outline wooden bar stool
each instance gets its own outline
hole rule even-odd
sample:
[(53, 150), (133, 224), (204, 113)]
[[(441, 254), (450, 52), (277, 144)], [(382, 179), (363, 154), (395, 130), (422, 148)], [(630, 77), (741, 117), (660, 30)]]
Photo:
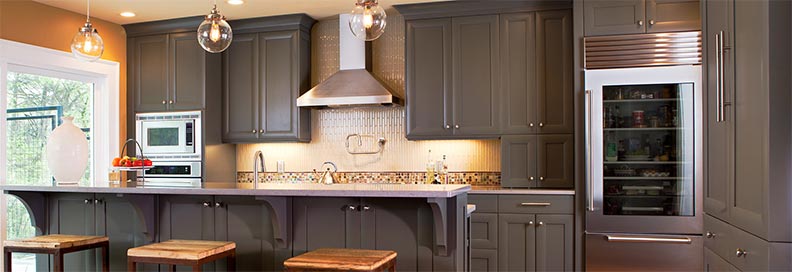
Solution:
[(128, 271), (136, 271), (137, 263), (141, 263), (162, 264), (171, 266), (171, 271), (175, 271), (175, 265), (191, 266), (193, 271), (202, 271), (202, 265), (223, 258), (227, 258), (227, 271), (236, 271), (235, 249), (237, 245), (233, 242), (219, 241), (187, 240), (170, 240), (164, 242), (156, 243), (134, 248), (130, 248), (127, 252), (128, 258)]
[(395, 251), (348, 249), (324, 248), (308, 252), (285, 261), (284, 265), (287, 271), (385, 271), (394, 272), (397, 254)]
[(38, 236), (24, 239), (3, 241), (4, 255), (5, 271), (10, 272), (12, 269), (11, 260), (11, 256), (13, 252), (24, 253), (49, 254), (54, 257), (53, 271), (59, 272), (64, 270), (64, 260), (63, 255), (74, 252), (93, 249), (101, 248), (102, 253), (102, 271), (106, 272), (109, 271), (109, 242), (107, 237), (70, 235), (54, 234), (52, 235)]

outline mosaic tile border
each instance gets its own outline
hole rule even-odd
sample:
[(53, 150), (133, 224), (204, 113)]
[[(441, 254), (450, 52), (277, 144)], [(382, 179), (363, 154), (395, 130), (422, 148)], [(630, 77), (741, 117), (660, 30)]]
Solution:
[[(426, 172), (336, 172), (340, 183), (394, 183), (413, 184), (426, 183)], [(448, 184), (465, 184), (487, 186), (495, 186), (500, 185), (501, 172), (450, 172)], [(318, 181), (318, 176), (322, 173), (306, 172), (286, 172), (282, 173), (272, 172), (264, 172), (259, 175), (259, 183), (314, 183)], [(254, 174), (251, 172), (237, 172), (237, 183), (252, 183)]]

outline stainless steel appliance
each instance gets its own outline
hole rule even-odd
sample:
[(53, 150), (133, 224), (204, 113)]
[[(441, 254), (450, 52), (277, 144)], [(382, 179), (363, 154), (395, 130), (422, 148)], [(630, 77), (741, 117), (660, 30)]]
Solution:
[(586, 90), (587, 193), (586, 228), (586, 269), (592, 271), (630, 270), (635, 271), (658, 270), (703, 270), (702, 219), (702, 93), (700, 65), (679, 65), (674, 66), (601, 69), (589, 69), (585, 72)]
[(136, 137), (145, 156), (153, 161), (153, 168), (145, 170), (145, 175), (138, 175), (137, 181), (139, 186), (150, 187), (201, 187), (203, 178), (202, 155), (203, 151), (202, 130), (202, 113), (197, 111), (181, 112), (145, 113), (136, 114)]
[(201, 111), (192, 111), (189, 112), (140, 113), (136, 115), (136, 138), (140, 144), (144, 154), (153, 160), (159, 159), (180, 160), (200, 160), (202, 151), (201, 122)]

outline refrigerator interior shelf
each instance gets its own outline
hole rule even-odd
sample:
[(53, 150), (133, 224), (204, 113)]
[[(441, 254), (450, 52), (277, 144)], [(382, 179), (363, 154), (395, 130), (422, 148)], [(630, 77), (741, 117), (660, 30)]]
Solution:
[(664, 211), (664, 208), (660, 207), (631, 207), (625, 206), (621, 208), (624, 211), (632, 211), (651, 212), (660, 212)]
[(679, 101), (679, 99), (677, 98), (661, 98), (659, 99), (631, 99), (611, 100), (603, 100), (604, 103), (627, 103), (646, 102), (670, 102)]
[(669, 165), (678, 164), (683, 164), (686, 162), (682, 161), (605, 161), (604, 164), (635, 164), (650, 165), (665, 164)]
[(622, 131), (673, 131), (682, 130), (682, 128), (680, 127), (646, 127), (644, 128), (605, 128), (602, 130), (607, 131), (615, 131), (613, 132)]
[(683, 177), (603, 177), (603, 179), (608, 180), (682, 180), (687, 179), (689, 178)]

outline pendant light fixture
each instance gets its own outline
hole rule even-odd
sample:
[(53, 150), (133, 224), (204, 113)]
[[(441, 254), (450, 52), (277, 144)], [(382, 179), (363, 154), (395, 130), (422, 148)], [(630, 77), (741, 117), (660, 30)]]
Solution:
[(200, 25), (197, 30), (197, 38), (199, 43), (202, 47), (205, 50), (212, 53), (220, 53), (227, 49), (231, 44), (233, 36), (231, 27), (226, 21), (224, 16), (219, 13), (216, 6), (216, 0), (215, 0), (211, 13), (206, 16), (204, 21)]
[(71, 44), (71, 51), (76, 58), (86, 61), (94, 61), (98, 59), (102, 56), (104, 49), (103, 41), (97, 30), (93, 28), (90, 19), (90, 0), (87, 1), (86, 23), (80, 28), (78, 32), (73, 38)]
[(357, 0), (349, 18), (349, 26), (354, 36), (362, 40), (368, 41), (372, 41), (380, 37), (384, 32), (386, 25), (386, 18), (387, 16), (383, 8), (378, 5), (378, 0)]

